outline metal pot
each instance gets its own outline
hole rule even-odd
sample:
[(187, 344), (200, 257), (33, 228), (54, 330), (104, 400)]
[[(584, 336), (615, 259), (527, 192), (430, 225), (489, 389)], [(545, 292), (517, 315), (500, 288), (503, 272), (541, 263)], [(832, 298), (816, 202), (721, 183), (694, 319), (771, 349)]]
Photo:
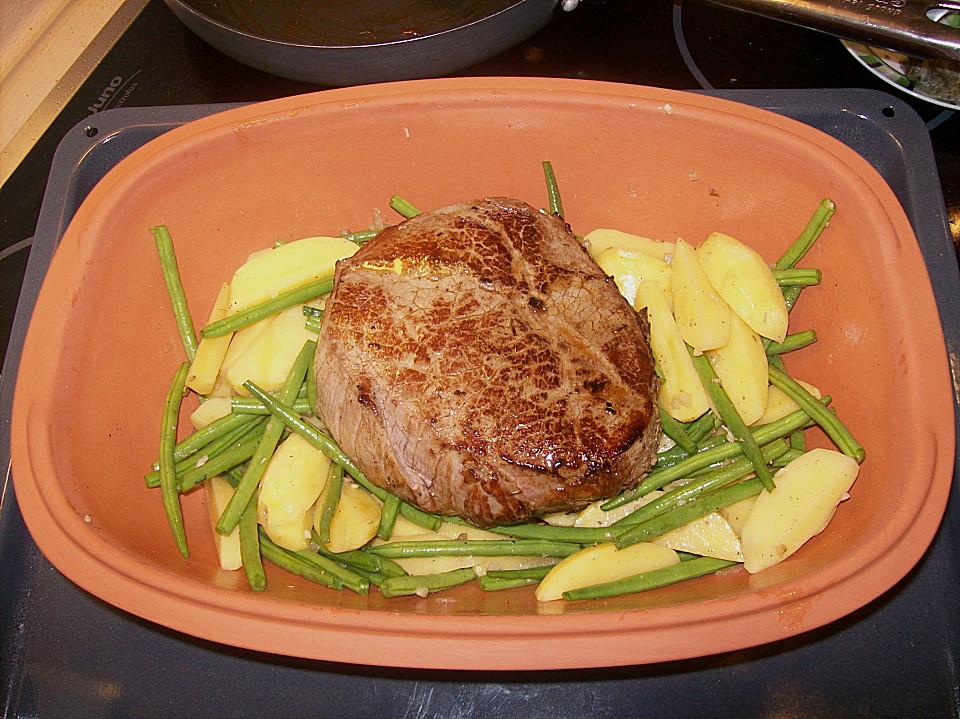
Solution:
[[(373, 0), (350, 2), (331, 0), (163, 0), (176, 16), (202, 40), (238, 61), (271, 74), (303, 82), (332, 86), (343, 86), (444, 75), (479, 62), (515, 46), (548, 24), (559, 0), (487, 0), (480, 2), (465, 0)], [(572, 9), (577, 3), (566, 1), (563, 8)]]

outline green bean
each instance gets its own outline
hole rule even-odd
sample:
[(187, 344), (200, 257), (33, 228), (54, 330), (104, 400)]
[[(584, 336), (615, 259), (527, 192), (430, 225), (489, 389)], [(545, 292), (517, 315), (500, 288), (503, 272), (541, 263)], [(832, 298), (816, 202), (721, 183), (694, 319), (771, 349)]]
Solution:
[[(191, 472), (211, 459), (216, 457), (240, 442), (250, 433), (254, 432), (262, 421), (261, 417), (259, 422), (242, 424), (230, 431), (218, 437), (192, 454), (177, 461), (175, 467), (179, 485), (182, 492), (182, 477), (189, 472)], [(155, 469), (144, 476), (146, 486), (150, 488), (159, 486), (159, 470)]]
[(154, 237), (156, 247), (159, 255), (161, 268), (172, 306), (175, 319), (185, 353), (191, 362), (194, 358), (198, 345), (195, 329), (189, 310), (178, 267), (172, 240), (167, 227), (162, 224), (150, 230)]
[(699, 557), (673, 565), (630, 577), (610, 582), (588, 586), (563, 592), (563, 599), (570, 601), (605, 598), (640, 592), (673, 584), (690, 579), (706, 575), (736, 564), (736, 562), (708, 557)]
[(322, 330), (322, 323), (320, 319), (313, 317), (309, 317), (305, 322), (304, 326), (306, 330), (312, 332), (316, 334), (320, 334)]
[(564, 214), (559, 188), (552, 165), (551, 161), (542, 161), (542, 167), (547, 189), (548, 202), (549, 212), (563, 218)]
[(698, 442), (696, 451), (693, 453), (688, 452), (679, 446), (675, 446), (658, 454), (656, 462), (650, 471), (652, 473), (661, 471), (704, 451), (728, 443), (726, 437), (718, 435), (703, 440)]
[(790, 440), (791, 446), (789, 450), (771, 462), (771, 465), (778, 468), (782, 468), (806, 452), (805, 448), (793, 446), (794, 436), (792, 434)]
[(590, 527), (560, 526), (536, 523), (489, 527), (486, 531), (515, 538), (587, 545), (611, 540), (620, 531), (605, 527)]
[(779, 270), (793, 268), (803, 258), (825, 229), (836, 210), (836, 204), (831, 199), (823, 199), (816, 210), (803, 231), (784, 253), (776, 263), (774, 269)]
[(420, 211), (404, 198), (398, 195), (394, 195), (389, 202), (390, 207), (407, 219), (414, 217), (420, 213)]
[(381, 511), (380, 520), (376, 536), (383, 540), (388, 540), (392, 534), (395, 523), (401, 507), (401, 500), (393, 494), (387, 494)]
[(542, 566), (519, 569), (503, 570), (491, 569), (487, 570), (484, 576), (496, 579), (503, 579), (522, 578), (539, 580), (546, 576), (555, 564), (542, 565)]
[(266, 578), (262, 563), (257, 516), (258, 502), (256, 493), (251, 499), (241, 516), (238, 528), (240, 541), (240, 548), (243, 570), (251, 589), (255, 591), (263, 591), (267, 585)]
[(802, 349), (816, 342), (817, 338), (815, 330), (806, 330), (787, 335), (781, 343), (771, 342), (766, 345), (766, 352), (767, 356), (784, 354)]
[(188, 558), (190, 553), (187, 544), (177, 485), (173, 452), (176, 441), (180, 408), (184, 394), (186, 377), (189, 370), (189, 362), (184, 362), (178, 367), (166, 397), (162, 417), (159, 457), (159, 471), (163, 505), (168, 523), (180, 553), (184, 558)]
[(296, 553), (301, 558), (313, 564), (322, 571), (326, 572), (339, 579), (345, 587), (361, 595), (366, 595), (369, 591), (369, 582), (366, 578), (342, 565), (331, 558), (305, 548)]
[(374, 238), (379, 232), (375, 230), (363, 230), (365, 231), (350, 232), (342, 235), (343, 238), (356, 244), (361, 245)]
[(833, 412), (827, 411), (819, 401), (797, 382), (784, 372), (772, 365), (768, 368), (768, 373), (771, 384), (779, 388), (798, 404), (803, 411), (807, 412), (815, 423), (820, 426), (836, 445), (840, 451), (854, 459), (859, 463), (865, 459), (865, 450), (848, 429)]
[(366, 570), (370, 572), (381, 572), (388, 560), (382, 558), (363, 550), (354, 550), (337, 553), (329, 551), (320, 540), (320, 536), (316, 529), (311, 528), (311, 541), (316, 547), (316, 552), (346, 567)]
[(668, 437), (674, 441), (676, 445), (689, 454), (694, 454), (697, 450), (697, 444), (695, 440), (691, 438), (683, 424), (676, 420), (667, 412), (661, 408), (658, 408), (659, 417), (662, 430)]
[(440, 591), (461, 585), (476, 579), (476, 574), (472, 568), (464, 568), (436, 574), (394, 577), (384, 580), (380, 585), (380, 593), (387, 598), (408, 595), (426, 596), (430, 593)]
[(273, 542), (262, 527), (259, 527), (259, 540), (261, 553), (263, 558), (280, 567), (307, 580), (320, 585), (339, 590), (343, 588), (343, 583), (340, 578), (326, 571), (295, 553), (281, 547)]
[(178, 479), (180, 491), (185, 492), (202, 483), (214, 476), (221, 474), (250, 460), (254, 454), (262, 438), (262, 433), (246, 437), (202, 464), (183, 473)]
[(759, 478), (753, 477), (694, 498), (681, 505), (642, 523), (630, 525), (615, 537), (613, 542), (619, 549), (641, 542), (648, 541), (710, 514), (720, 509), (752, 496), (760, 494), (765, 488)]
[(773, 275), (779, 286), (783, 287), (798, 286), (802, 287), (819, 285), (822, 280), (822, 270), (814, 268), (788, 268), (784, 269), (773, 270)]
[[(216, 531), (225, 535), (230, 533), (239, 520), (241, 514), (255, 492), (284, 430), (283, 422), (271, 416), (268, 420), (262, 436), (240, 483), (223, 511), (216, 526)], [(311, 363), (316, 350), (316, 343), (308, 339), (295, 360), (280, 392), (280, 400), (288, 403), (293, 400), (304, 380), (308, 365)], [(248, 381), (244, 386), (253, 384)]]
[(247, 309), (233, 314), (205, 326), (201, 332), (202, 338), (210, 338), (223, 336), (278, 313), (293, 306), (326, 294), (330, 293), (333, 287), (333, 276), (322, 278), (279, 294), (275, 297), (255, 305)]
[(332, 462), (329, 472), (320, 507), (320, 520), (318, 524), (318, 544), (325, 545), (330, 541), (330, 526), (340, 499), (342, 488), (343, 466)]
[(483, 591), (497, 591), (536, 584), (544, 578), (555, 565), (551, 564), (543, 566), (512, 570), (488, 570), (477, 577), (478, 584)]
[(712, 410), (708, 410), (691, 424), (687, 429), (687, 433), (695, 442), (699, 443), (706, 439), (712, 432), (720, 426), (720, 422), (713, 413)]
[(307, 305), (302, 306), (302, 311), (305, 317), (322, 317), (324, 311), (320, 308), (314, 307)]
[[(601, 507), (606, 510), (610, 510), (662, 487), (675, 480), (687, 477), (707, 467), (742, 454), (739, 443), (723, 441), (722, 443), (704, 450), (660, 471), (650, 472), (638, 487), (611, 499)], [(773, 422), (752, 429), (752, 433), (758, 445), (764, 445), (788, 435), (795, 430), (805, 426), (810, 420), (809, 415), (801, 409)], [(829, 403), (829, 397), (825, 396), (820, 403)]]
[[(717, 469), (700, 476), (639, 507), (633, 512), (614, 523), (614, 527), (637, 524), (641, 523), (692, 500), (699, 495), (715, 490), (745, 477), (753, 471), (753, 466), (750, 460), (745, 457), (741, 457)], [(766, 445), (761, 449), (765, 463), (771, 463), (788, 451), (789, 447), (785, 440), (779, 439)]]
[(497, 578), (486, 575), (479, 575), (476, 582), (482, 591), (500, 591), (537, 584), (540, 580), (533, 578), (522, 577), (504, 578)]
[(566, 543), (531, 539), (513, 539), (509, 540), (437, 540), (415, 541), (397, 541), (370, 547), (367, 551), (379, 556), (395, 559), (400, 558), (454, 556), (484, 556), (488, 557), (519, 556), (566, 557), (581, 549), (579, 544)]
[(771, 490), (775, 487), (772, 476), (763, 459), (759, 445), (725, 391), (706, 355), (697, 355), (690, 351), (694, 366), (721, 419), (740, 445), (745, 456), (751, 460), (757, 475), (767, 490)]
[[(231, 400), (231, 412), (236, 415), (256, 415), (260, 416), (269, 415), (269, 410), (256, 398), (234, 397)], [(297, 399), (290, 407), (299, 414), (306, 414), (312, 412), (308, 399)]]
[[(371, 483), (336, 443), (333, 439), (312, 425), (305, 422), (284, 403), (274, 399), (254, 385), (248, 382), (243, 385), (266, 405), (273, 416), (277, 418), (340, 466), (358, 483), (383, 502), (390, 493)], [(421, 526), (433, 530), (439, 529), (442, 520), (403, 501), (399, 512), (408, 519)]]
[[(797, 285), (794, 285), (782, 288), (782, 292), (788, 313), (792, 311), (804, 288), (803, 286)], [(765, 339), (769, 342), (768, 338), (763, 338)]]
[[(243, 425), (254, 422), (257, 418), (246, 416), (240, 416), (228, 414), (213, 421), (203, 428), (192, 433), (176, 444), (174, 451), (175, 460), (179, 461), (195, 453), (206, 446), (211, 442)], [(157, 469), (158, 465), (154, 462), (153, 469)]]
[(307, 374), (306, 383), (306, 398), (309, 405), (309, 414), (316, 415), (318, 408), (317, 386), (315, 370), (315, 361), (310, 363)]

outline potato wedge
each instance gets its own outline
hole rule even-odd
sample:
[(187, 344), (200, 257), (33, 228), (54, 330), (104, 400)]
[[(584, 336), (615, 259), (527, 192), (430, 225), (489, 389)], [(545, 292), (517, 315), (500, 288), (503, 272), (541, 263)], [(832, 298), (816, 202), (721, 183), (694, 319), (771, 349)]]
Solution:
[(592, 257), (596, 259), (605, 251), (612, 248), (622, 249), (632, 253), (640, 253), (665, 260), (674, 252), (674, 244), (633, 234), (614, 229), (598, 228), (584, 235), (584, 240)]
[[(232, 333), (218, 337), (200, 339), (197, 349), (186, 379), (186, 386), (203, 396), (212, 391), (219, 375), (221, 365), (230, 345)], [(217, 321), (226, 316), (230, 295), (230, 284), (223, 284), (219, 292), (209, 317), (208, 324)]]
[(265, 531), (272, 541), (278, 545), (291, 551), (298, 551), (310, 547), (311, 536), (310, 529), (312, 525), (312, 512), (307, 511), (301, 518), (282, 524), (271, 524), (263, 527)]
[(672, 286), (673, 312), (680, 335), (686, 343), (699, 352), (724, 346), (729, 341), (731, 309), (714, 288), (700, 264), (696, 250), (682, 239), (677, 239), (672, 266)]
[(663, 288), (672, 310), (672, 272), (670, 266), (661, 258), (646, 254), (613, 247), (602, 252), (596, 259), (597, 263), (608, 275), (612, 276), (620, 291), (630, 304), (634, 304), (639, 283), (646, 280), (655, 281)]
[[(330, 525), (330, 541), (325, 547), (330, 551), (336, 553), (358, 549), (375, 537), (379, 525), (382, 505), (376, 498), (358, 485), (351, 482), (343, 482), (340, 499)], [(320, 511), (314, 511), (314, 526), (319, 532)], [(318, 502), (317, 507), (321, 506), (322, 502)]]
[(719, 232), (713, 232), (697, 247), (697, 253), (704, 271), (718, 293), (727, 303), (757, 334), (780, 343), (786, 335), (788, 323), (787, 308), (781, 291), (770, 268), (759, 254), (750, 247), (734, 238)]
[(228, 314), (233, 314), (270, 299), (284, 292), (325, 277), (332, 277), (336, 262), (340, 259), (351, 256), (359, 248), (356, 244), (342, 237), (309, 237), (287, 243), (265, 252), (258, 253), (237, 269), (231, 281), (231, 294)]
[(292, 433), (278, 445), (262, 476), (258, 504), (258, 520), (269, 532), (270, 528), (302, 521), (303, 516), (313, 507), (326, 484), (331, 463), (330, 459), (299, 435)]
[(748, 572), (755, 573), (776, 564), (790, 556), (806, 542), (825, 528), (856, 479), (860, 467), (855, 460), (835, 450), (816, 448), (798, 457), (774, 475), (775, 488), (758, 496), (743, 526), (742, 539), (744, 565)]
[(724, 346), (704, 352), (708, 359), (720, 382), (740, 416), (747, 425), (752, 424), (764, 414), (767, 405), (769, 382), (767, 357), (761, 338), (738, 315), (731, 313), (729, 339)]
[(297, 355), (307, 340), (316, 339), (316, 334), (306, 328), (306, 319), (300, 304), (285, 310), (267, 321), (266, 329), (254, 339), (239, 356), (232, 358), (229, 364), (225, 363), (224, 376), (237, 395), (247, 396), (249, 392), (241, 385), (250, 379), (266, 392), (275, 392), (281, 388)]
[(724, 517), (738, 537), (742, 537), (742, 532), (743, 526), (756, 500), (756, 496), (746, 498), (740, 501), (722, 508), (718, 510), (719, 514)]
[[(763, 413), (754, 423), (758, 425), (775, 421), (784, 417), (800, 408), (793, 399), (776, 386), (770, 385), (768, 389), (767, 402)], [(823, 396), (816, 387), (800, 380), (795, 380), (815, 397), (819, 399)]]
[(650, 543), (638, 543), (619, 550), (611, 543), (603, 543), (585, 548), (563, 559), (550, 570), (537, 587), (535, 595), (539, 601), (561, 600), (564, 592), (578, 588), (617, 580), (679, 563), (679, 557), (674, 550)]
[(741, 540), (728, 521), (718, 512), (714, 512), (651, 540), (651, 543), (677, 550), (731, 561), (742, 562), (743, 558)]
[(658, 364), (662, 379), (658, 400), (661, 407), (677, 420), (685, 422), (694, 420), (702, 415), (710, 406), (709, 398), (700, 380), (660, 286), (651, 280), (639, 284), (635, 308), (639, 310), (645, 307), (651, 330), (651, 348)]
[(216, 475), (204, 482), (204, 491), (218, 558), (221, 568), (225, 570), (235, 570), (242, 567), (239, 532), (239, 527), (235, 527), (229, 535), (223, 535), (216, 531), (216, 526), (223, 511), (233, 494), (234, 489), (222, 476)]
[(195, 429), (199, 430), (216, 420), (231, 413), (231, 399), (228, 397), (215, 397), (207, 400), (203, 402), (191, 413), (190, 418), (191, 423)]

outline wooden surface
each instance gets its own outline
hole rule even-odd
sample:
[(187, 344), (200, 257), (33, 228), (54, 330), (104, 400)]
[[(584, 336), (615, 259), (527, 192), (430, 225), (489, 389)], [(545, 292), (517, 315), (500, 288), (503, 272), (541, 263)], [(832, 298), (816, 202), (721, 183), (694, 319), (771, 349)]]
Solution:
[(0, 0), (0, 184), (7, 179), (24, 154), (46, 128), (49, 123), (37, 122), (35, 115), (82, 55), (123, 4), (125, 0)]

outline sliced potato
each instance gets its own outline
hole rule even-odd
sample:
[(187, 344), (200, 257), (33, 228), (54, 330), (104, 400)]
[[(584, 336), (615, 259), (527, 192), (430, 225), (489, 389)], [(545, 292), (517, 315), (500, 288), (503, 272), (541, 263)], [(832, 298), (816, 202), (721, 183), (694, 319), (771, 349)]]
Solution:
[[(723, 516), (714, 513), (676, 529), (651, 541), (651, 543), (678, 550), (735, 561), (743, 561), (739, 536), (732, 528)], [(655, 490), (639, 498), (608, 511), (601, 509), (606, 500), (601, 500), (590, 504), (577, 515), (573, 525), (583, 527), (603, 527), (610, 526), (642, 506), (663, 496), (665, 491)]]
[(287, 523), (265, 525), (264, 530), (273, 542), (282, 547), (291, 551), (298, 551), (310, 547), (311, 536), (310, 529), (312, 525), (312, 512), (308, 512), (299, 518)]
[(254, 345), (267, 330), (274, 317), (269, 317), (242, 328), (231, 335), (232, 338), (226, 354), (221, 364), (220, 372), (221, 377), (225, 377), (228, 371), (237, 360), (244, 355), (249, 348)]
[(575, 517), (573, 525), (580, 527), (605, 527), (610, 526), (633, 512), (640, 507), (663, 496), (664, 492), (660, 490), (655, 490), (611, 510), (603, 510), (602, 506), (608, 500), (599, 500), (590, 504), (579, 512)]
[(834, 514), (838, 505), (847, 495), (858, 474), (859, 466), (853, 459), (837, 451), (818, 448), (809, 451), (792, 461), (774, 475), (775, 488), (758, 496), (743, 526), (742, 541), (745, 568), (752, 574), (774, 565), (790, 556), (806, 542), (825, 528)]
[(231, 413), (231, 399), (228, 397), (215, 397), (200, 403), (196, 410), (191, 413), (190, 418), (191, 424), (198, 430), (203, 428), (212, 422)]
[(713, 232), (696, 249), (704, 271), (719, 294), (735, 312), (758, 334), (780, 343), (787, 334), (788, 318), (786, 305), (781, 291), (770, 268), (759, 254), (750, 247), (734, 238), (719, 232)]
[(293, 522), (302, 522), (302, 518), (314, 505), (326, 484), (331, 463), (330, 459), (298, 434), (292, 433), (278, 445), (262, 476), (258, 504), (258, 520), (269, 531), (271, 527), (287, 525)]
[(220, 567), (225, 570), (235, 570), (242, 567), (240, 546), (239, 527), (235, 527), (229, 535), (223, 535), (216, 531), (216, 526), (223, 511), (233, 494), (234, 489), (222, 476), (216, 475), (204, 482), (205, 488), (206, 501)]
[[(764, 412), (755, 422), (756, 425), (765, 424), (778, 420), (799, 409), (799, 405), (782, 390), (771, 384), (768, 388), (767, 401)], [(816, 387), (800, 380), (795, 380), (816, 398), (820, 399), (822, 395)]]
[(700, 264), (696, 250), (682, 239), (678, 239), (673, 257), (672, 268), (672, 284), (673, 312), (680, 335), (686, 343), (699, 352), (724, 346), (729, 341), (731, 309), (714, 288)]
[(745, 499), (717, 510), (726, 520), (738, 537), (742, 537), (742, 529), (748, 515), (756, 500), (756, 496), (745, 498)]
[[(219, 375), (221, 365), (230, 345), (232, 333), (213, 338), (201, 338), (186, 379), (186, 386), (199, 394), (206, 395), (212, 391)], [(208, 324), (217, 321), (226, 316), (230, 295), (230, 284), (223, 284), (215, 301), (214, 306), (210, 314)]]
[(764, 414), (767, 404), (769, 383), (768, 374), (768, 360), (761, 338), (737, 314), (731, 314), (729, 339), (726, 345), (705, 353), (720, 382), (740, 416), (747, 425), (752, 424)]
[(536, 588), (535, 595), (539, 601), (561, 600), (564, 592), (578, 588), (617, 580), (679, 563), (679, 557), (674, 550), (650, 543), (638, 543), (619, 550), (611, 543), (603, 543), (585, 548), (565, 558), (552, 568)]
[[(337, 553), (358, 549), (375, 537), (379, 525), (382, 505), (376, 498), (358, 485), (345, 481), (342, 486), (340, 499), (330, 525), (330, 540), (326, 547), (329, 551)], [(320, 514), (318, 509), (314, 514), (314, 526), (319, 532)], [(322, 505), (322, 500), (317, 503), (318, 508)]]
[(228, 366), (225, 362), (224, 378), (229, 382), (235, 393), (245, 396), (250, 393), (241, 385), (249, 379), (266, 392), (275, 392), (281, 388), (297, 355), (307, 340), (316, 339), (316, 334), (306, 328), (306, 319), (300, 304), (285, 310), (267, 321), (266, 329), (255, 338), (240, 355), (232, 359)]
[(682, 551), (732, 561), (742, 562), (743, 558), (741, 540), (728, 521), (719, 512), (714, 512), (651, 540), (651, 543), (667, 547), (677, 551)]
[(639, 283), (646, 280), (656, 281), (664, 290), (668, 302), (672, 304), (672, 272), (670, 266), (662, 258), (638, 252), (629, 251), (622, 248), (612, 247), (602, 252), (596, 259), (597, 263), (608, 275), (612, 276), (620, 291), (630, 304), (634, 304)]
[(325, 277), (332, 277), (336, 262), (340, 259), (351, 256), (359, 248), (356, 244), (342, 237), (309, 237), (284, 244), (266, 252), (258, 253), (237, 269), (231, 281), (231, 296), (228, 313), (233, 314), (270, 299), (284, 292)]
[(664, 260), (673, 253), (674, 247), (673, 243), (666, 242), (628, 233), (616, 229), (598, 228), (585, 235), (584, 240), (592, 257), (597, 258), (604, 252), (611, 248), (622, 249), (632, 253), (641, 253)]
[(635, 307), (639, 310), (645, 308), (650, 323), (651, 347), (663, 379), (658, 396), (660, 406), (674, 418), (683, 422), (695, 420), (710, 408), (710, 402), (668, 306), (662, 289), (656, 282), (646, 281), (639, 285)]

